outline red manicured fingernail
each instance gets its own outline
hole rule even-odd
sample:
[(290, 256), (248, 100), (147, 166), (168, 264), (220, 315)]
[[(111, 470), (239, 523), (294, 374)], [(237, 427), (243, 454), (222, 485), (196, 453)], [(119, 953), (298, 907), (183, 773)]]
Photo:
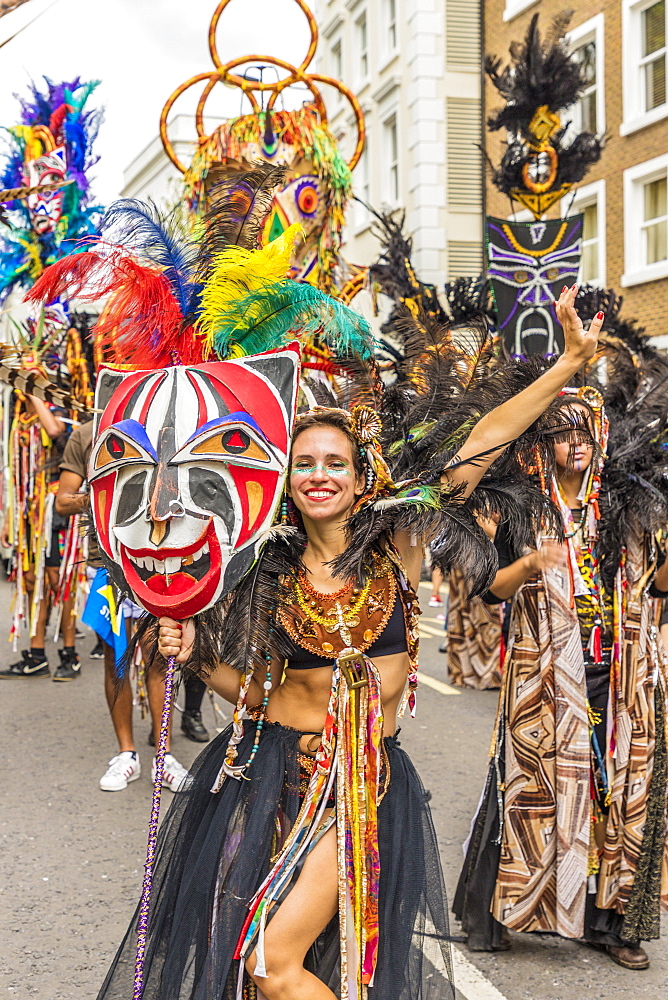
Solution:
[(180, 630), (182, 630), (183, 627), (181, 623), (175, 623), (175, 627)]
[(596, 319), (601, 320), (604, 318), (604, 313), (600, 311), (599, 311), (596, 316)]
[(566, 285), (562, 287), (561, 294), (562, 294), (566, 291), (568, 286), (566, 286)]

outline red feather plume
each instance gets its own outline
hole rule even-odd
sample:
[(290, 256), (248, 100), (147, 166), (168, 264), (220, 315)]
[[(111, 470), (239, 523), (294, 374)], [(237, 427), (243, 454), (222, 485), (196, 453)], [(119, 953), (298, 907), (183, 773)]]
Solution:
[(197, 364), (203, 362), (202, 341), (183, 331), (183, 315), (168, 279), (162, 270), (139, 262), (123, 248), (115, 247), (103, 254), (96, 250), (75, 254), (53, 264), (45, 271), (25, 297), (27, 301), (49, 303), (60, 297), (92, 302), (108, 298), (93, 332), (94, 340), (107, 361), (140, 369), (148, 369), (179, 364)]

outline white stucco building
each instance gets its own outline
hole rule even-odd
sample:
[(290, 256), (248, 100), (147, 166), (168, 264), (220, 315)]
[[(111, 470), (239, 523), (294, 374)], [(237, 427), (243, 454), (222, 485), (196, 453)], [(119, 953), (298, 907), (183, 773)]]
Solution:
[[(478, 274), (482, 265), (482, 209), (481, 104), (480, 5), (477, 0), (315, 0), (314, 9), (322, 33), (317, 57), (319, 71), (342, 80), (358, 96), (366, 116), (367, 148), (354, 174), (356, 195), (376, 208), (406, 208), (406, 227), (414, 239), (414, 262), (421, 278), (439, 285), (459, 275)], [(378, 251), (371, 234), (369, 213), (357, 202), (349, 213), (344, 256), (358, 264), (368, 264)], [(347, 104), (328, 88), (325, 94), (332, 128), (348, 153), (354, 141), (353, 117)]]
[[(166, 154), (158, 132), (147, 145), (128, 165), (124, 170), (121, 197), (144, 200), (150, 199), (160, 206), (173, 205), (181, 195), (182, 180), (183, 176), (171, 162)], [(193, 115), (177, 114), (168, 123), (169, 135), (178, 158), (185, 164), (189, 163), (196, 145)], [(218, 122), (213, 119), (214, 127)]]

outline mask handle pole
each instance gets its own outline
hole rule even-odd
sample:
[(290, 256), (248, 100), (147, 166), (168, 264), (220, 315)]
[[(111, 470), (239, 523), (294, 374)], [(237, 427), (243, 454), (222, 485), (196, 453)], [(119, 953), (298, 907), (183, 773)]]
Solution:
[(149, 914), (161, 797), (161, 793), (172, 699), (174, 675), (176, 659), (172, 656), (168, 658), (165, 677), (165, 690), (159, 738), (156, 753), (156, 763), (155, 772), (144, 875), (137, 927), (137, 940), (132, 1000), (142, 1000), (144, 985), (144, 965)]

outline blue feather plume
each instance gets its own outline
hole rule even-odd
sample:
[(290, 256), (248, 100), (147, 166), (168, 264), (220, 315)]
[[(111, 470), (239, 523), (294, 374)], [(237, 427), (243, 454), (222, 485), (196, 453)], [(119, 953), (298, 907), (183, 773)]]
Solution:
[(125, 246), (135, 255), (142, 257), (163, 271), (185, 316), (198, 290), (194, 279), (197, 262), (197, 248), (174, 226), (170, 227), (153, 203), (145, 203), (132, 199), (119, 199), (108, 208), (102, 223), (102, 230), (105, 237), (115, 244)]

